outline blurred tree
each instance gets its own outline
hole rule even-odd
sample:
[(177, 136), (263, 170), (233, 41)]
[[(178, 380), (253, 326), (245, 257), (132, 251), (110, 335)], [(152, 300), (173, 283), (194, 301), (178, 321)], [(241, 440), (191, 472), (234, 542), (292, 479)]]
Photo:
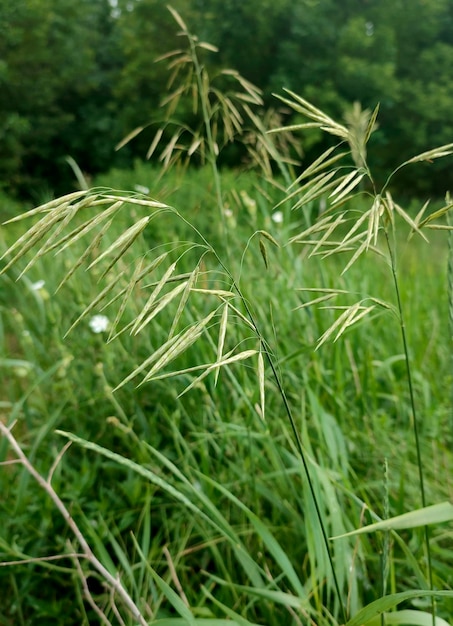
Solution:
[[(384, 177), (394, 164), (434, 145), (452, 142), (453, 87), (450, 78), (453, 56), (453, 2), (447, 0), (265, 0), (175, 0), (171, 3), (182, 16), (192, 33), (219, 47), (219, 54), (206, 56), (212, 72), (230, 66), (263, 89), (265, 103), (275, 105), (272, 92), (282, 93), (283, 86), (296, 91), (333, 116), (341, 116), (357, 101), (370, 110), (380, 101), (379, 129), (370, 148), (371, 163)], [(41, 184), (62, 192), (74, 179), (63, 158), (68, 153), (90, 174), (145, 154), (154, 131), (142, 133), (117, 154), (113, 146), (137, 126), (162, 119), (160, 105), (167, 93), (167, 63), (155, 63), (155, 58), (179, 47), (178, 28), (163, 2), (153, 0), (35, 0), (0, 1), (0, 184), (11, 190), (32, 193)], [(453, 171), (446, 160), (432, 166), (429, 177), (412, 180), (410, 171), (402, 171), (395, 183), (412, 191), (441, 193), (445, 185), (453, 187)], [(307, 161), (322, 148), (320, 135), (315, 132), (303, 136)]]
[(107, 0), (78, 0), (18, 0), (0, 3), (0, 180), (7, 189), (33, 195), (43, 183), (60, 191), (70, 185), (72, 174), (62, 158), (68, 153), (78, 161), (83, 169), (94, 171), (106, 166), (112, 152), (115, 117), (111, 91), (116, 55), (112, 39), (111, 8)]
[[(178, 26), (164, 4), (158, 0), (119, 0), (117, 7), (117, 28), (122, 57), (122, 65), (114, 89), (114, 97), (120, 107), (118, 120), (122, 135), (126, 135), (136, 127), (161, 119), (163, 113), (159, 108), (167, 93), (169, 74), (166, 63), (156, 63), (157, 58), (177, 48), (180, 44), (177, 34)], [(144, 132), (123, 150), (127, 153), (143, 157), (149, 145), (150, 134)], [(190, 23), (192, 15), (191, 3), (186, 0), (174, 0), (171, 5)]]

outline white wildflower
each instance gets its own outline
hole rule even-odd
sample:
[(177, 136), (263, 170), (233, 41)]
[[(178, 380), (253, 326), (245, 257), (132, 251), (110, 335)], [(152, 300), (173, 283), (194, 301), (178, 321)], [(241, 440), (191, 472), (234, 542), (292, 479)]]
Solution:
[(45, 285), (45, 280), (43, 280), (41, 279), (31, 284), (31, 289), (34, 291), (38, 291), (44, 287)]
[(281, 211), (275, 211), (272, 215), (272, 219), (274, 223), (279, 224), (281, 224), (282, 223), (284, 219), (283, 212)]
[(109, 326), (109, 319), (105, 315), (97, 314), (92, 317), (89, 322), (89, 325), (93, 333), (99, 334), (107, 330)]

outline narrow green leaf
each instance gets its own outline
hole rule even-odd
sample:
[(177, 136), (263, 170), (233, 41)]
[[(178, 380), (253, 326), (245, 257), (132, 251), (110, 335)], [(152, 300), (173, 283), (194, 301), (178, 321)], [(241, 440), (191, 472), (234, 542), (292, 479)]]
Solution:
[(258, 626), (258, 624), (250, 622), (226, 605), (222, 603), (213, 595), (210, 592), (205, 586), (202, 586), (202, 589), (205, 595), (218, 607), (230, 618), (224, 626)]
[(165, 580), (158, 575), (153, 568), (148, 568), (154, 580), (161, 591), (167, 599), (173, 608), (186, 622), (190, 626), (197, 626), (194, 618), (188, 606), (184, 602)]
[(382, 626), (382, 617), (384, 617), (384, 624), (389, 626), (394, 624), (398, 625), (415, 626), (450, 626), (450, 624), (443, 619), (437, 616), (433, 622), (433, 614), (422, 611), (410, 610), (402, 610), (402, 611), (386, 613), (382, 614), (382, 616), (377, 616), (366, 622), (366, 626)]
[(410, 590), (382, 597), (364, 607), (351, 619), (343, 626), (367, 626), (372, 619), (385, 613), (405, 601), (425, 597), (444, 597), (453, 598), (453, 591)]
[(333, 540), (354, 535), (383, 530), (399, 530), (447, 522), (453, 520), (453, 504), (447, 501), (423, 508), (375, 523), (363, 527), (342, 535), (330, 538)]
[(268, 601), (272, 604), (278, 604), (286, 607), (290, 607), (297, 610), (306, 610), (309, 606), (308, 602), (306, 599), (284, 592), (261, 587), (262, 588), (250, 587), (245, 585), (233, 584), (223, 580), (215, 575), (211, 575), (210, 578), (219, 584), (224, 585), (230, 585), (235, 589), (249, 595), (257, 596)]

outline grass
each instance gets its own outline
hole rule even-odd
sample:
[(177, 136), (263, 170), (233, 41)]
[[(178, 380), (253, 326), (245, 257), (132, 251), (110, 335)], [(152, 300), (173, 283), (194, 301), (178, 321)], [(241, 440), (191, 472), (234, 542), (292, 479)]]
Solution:
[[(247, 100), (242, 113), (273, 160), (280, 173), (222, 172), (217, 159), (222, 119), (229, 131), (235, 113), (223, 91), (206, 92), (211, 81), (199, 61), (200, 46), (174, 14), (189, 43), (190, 56), (177, 57), (182, 73), (193, 65), (189, 92), (200, 98), (201, 121), (178, 159), (164, 146), (162, 170), (136, 163), (132, 172), (115, 171), (95, 181), (96, 188), (33, 214), (46, 219), (61, 215), (53, 230), (44, 222), (27, 232), (21, 245), (6, 255), (3, 273), (0, 306), (0, 362), (4, 379), (0, 399), (2, 411), (0, 537), (0, 622), (7, 624), (48, 624), (273, 625), (445, 624), (453, 613), (449, 504), (441, 515), (423, 507), (451, 499), (451, 366), (447, 288), (448, 247), (441, 231), (429, 231), (429, 245), (416, 232), (443, 219), (449, 204), (426, 219), (403, 211), (385, 191), (372, 193), (373, 175), (367, 170), (365, 146), (374, 125), (371, 112), (360, 138), (294, 94), (285, 94), (284, 102), (354, 148), (353, 159), (323, 180), (315, 170), (333, 157), (326, 153), (297, 184), (287, 187), (296, 175), (290, 157), (262, 131), (259, 115)], [(194, 144), (194, 134), (207, 165), (193, 169), (181, 166)], [(19, 221), (1, 229), (4, 250), (23, 234)], [(386, 519), (386, 529), (334, 540), (329, 539)], [(17, 283), (28, 241), (33, 263)], [(259, 93), (233, 75), (241, 88), (259, 107)], [(70, 243), (58, 255), (37, 253), (47, 238), (48, 253)], [(452, 150), (448, 147), (419, 157), (428, 161)], [(91, 326), (95, 315), (105, 315), (106, 329)], [(400, 516), (409, 511), (417, 518), (415, 530)], [(78, 236), (82, 223), (93, 228), (85, 239)], [(354, 186), (361, 186), (369, 178), (359, 199)], [(33, 232), (44, 235), (33, 247)], [(358, 251), (354, 263), (343, 273), (348, 261)]]

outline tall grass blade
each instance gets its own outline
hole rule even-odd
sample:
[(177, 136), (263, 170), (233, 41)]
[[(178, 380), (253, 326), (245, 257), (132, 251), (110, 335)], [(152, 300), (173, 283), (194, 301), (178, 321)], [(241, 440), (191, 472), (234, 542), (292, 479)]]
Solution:
[(388, 519), (383, 520), (339, 536), (331, 538), (332, 540), (356, 535), (366, 533), (378, 531), (399, 530), (419, 527), (447, 522), (453, 520), (453, 505), (449, 502), (445, 502), (426, 507)]

